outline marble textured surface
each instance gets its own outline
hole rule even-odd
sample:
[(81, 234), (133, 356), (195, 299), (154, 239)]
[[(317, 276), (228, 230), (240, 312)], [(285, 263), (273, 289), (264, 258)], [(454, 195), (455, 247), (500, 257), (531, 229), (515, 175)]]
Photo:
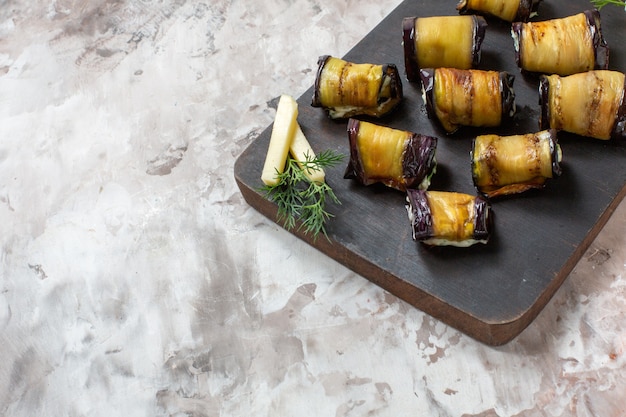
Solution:
[(306, 245), (245, 205), (232, 176), (235, 158), (273, 119), (276, 98), (283, 92), (298, 97), (312, 84), (318, 54), (343, 55), (401, 1), (361, 0), (47, 0), (0, 0), (0, 416), (399, 416), (626, 416), (626, 203), (622, 203), (555, 297), (525, 332), (504, 347), (488, 347), (418, 311)]

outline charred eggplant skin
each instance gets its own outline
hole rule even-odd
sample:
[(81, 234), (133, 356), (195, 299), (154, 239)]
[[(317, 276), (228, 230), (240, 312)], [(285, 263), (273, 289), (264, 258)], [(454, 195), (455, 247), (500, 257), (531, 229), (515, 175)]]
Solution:
[(491, 207), (488, 201), (480, 196), (477, 196), (474, 202), (475, 211), (474, 222), (474, 239), (478, 241), (486, 241), (490, 238), (493, 220), (493, 215), (491, 212)]
[[(366, 115), (374, 117), (381, 117), (393, 111), (401, 102), (403, 98), (403, 88), (401, 78), (395, 64), (389, 63), (377, 65), (373, 64), (369, 65), (380, 69), (380, 76), (376, 86), (377, 90), (376, 98), (366, 103), (360, 102), (352, 102), (351, 94), (340, 89), (346, 88), (348, 76), (358, 80), (358, 74), (354, 73), (356, 67), (364, 64), (356, 64), (327, 55), (321, 55), (318, 60), (318, 67), (314, 84), (314, 92), (310, 106), (324, 108), (328, 113), (329, 117), (335, 119), (352, 117), (358, 115)], [(342, 66), (342, 72), (334, 76), (337, 91), (331, 93), (342, 98), (337, 102), (324, 102), (322, 91), (322, 80), (326, 76), (327, 66), (330, 60), (339, 60)], [(360, 78), (359, 84), (367, 83), (373, 81)]]
[(422, 241), (434, 237), (433, 220), (426, 192), (422, 190), (409, 189), (411, 190), (407, 190), (407, 202), (406, 207), (409, 212), (409, 217), (411, 221), (412, 236), (415, 241)]
[[(472, 196), (461, 193), (410, 189), (407, 192), (407, 200), (406, 207), (410, 222), (413, 240), (429, 245), (442, 246), (447, 245), (465, 247), (478, 243), (487, 243), (491, 235), (493, 226), (493, 216), (491, 206), (488, 200), (481, 196)], [(463, 216), (464, 210), (459, 210), (448, 215), (455, 215), (454, 222), (457, 230), (465, 229), (466, 225), (471, 224), (472, 228), (469, 234), (462, 232), (458, 234), (463, 236), (444, 236), (438, 234), (436, 225), (438, 221), (431, 207), (431, 198), (436, 195), (439, 200), (448, 200), (452, 206), (455, 200), (462, 201), (463, 205), (471, 205), (471, 209), (467, 210), (468, 217)]]
[[(500, 117), (497, 125), (507, 122), (512, 119), (516, 112), (515, 92), (513, 86), (515, 79), (514, 75), (504, 71), (498, 72), (498, 92), (481, 89), (477, 91), (473, 89), (472, 82), (473, 74), (481, 74), (486, 75), (490, 73), (495, 75), (496, 71), (468, 70), (461, 70), (445, 68), (434, 69), (429, 68), (419, 70), (424, 102), (428, 117), (441, 123), (447, 133), (454, 133), (461, 124), (456, 120), (470, 117), (460, 108), (447, 115), (450, 120), (441, 120), (437, 114), (438, 100), (444, 99), (436, 94), (435, 82), (438, 74), (452, 73), (452, 77), (459, 82), (454, 86), (465, 95), (465, 100), (468, 105), (466, 111), (471, 112), (472, 102), (482, 96), (493, 102), (494, 95), (499, 95), (500, 108), (499, 109)], [(466, 125), (479, 127), (486, 125), (470, 123)]]
[[(427, 188), (429, 179), (436, 168), (436, 161), (435, 157), (437, 145), (437, 138), (430, 136), (389, 128), (351, 118), (348, 122), (347, 131), (350, 148), (350, 159), (344, 175), (344, 179), (354, 179), (364, 185), (368, 185), (379, 182), (401, 191), (412, 188)], [(400, 164), (400, 176), (374, 174), (368, 171), (363, 160), (365, 156), (372, 159), (382, 158), (382, 155), (375, 155), (368, 152), (368, 143), (376, 138), (361, 137), (361, 128), (363, 124), (372, 129), (377, 129), (380, 134), (393, 133), (402, 137), (403, 143), (395, 143), (391, 145), (401, 147), (401, 154), (397, 156), (399, 160), (392, 162)]]
[(617, 114), (615, 126), (612, 134), (612, 138), (617, 139), (626, 139), (626, 84), (625, 87), (624, 92), (622, 96), (622, 100)]
[(550, 129), (539, 132), (521, 135), (501, 136), (490, 134), (476, 136), (472, 142), (472, 149), (470, 153), (473, 182), (478, 192), (488, 198), (521, 193), (531, 189), (544, 187), (547, 180), (561, 175), (562, 171), (560, 164), (562, 158), (556, 130)]
[[(522, 72), (566, 75), (596, 69), (607, 69), (609, 64), (609, 48), (603, 36), (601, 28), (601, 17), (598, 9), (589, 9), (579, 14), (563, 18), (539, 22), (513, 22), (511, 28), (511, 34), (514, 40), (515, 50), (515, 62)], [(593, 55), (593, 62), (585, 64), (584, 60), (576, 59), (569, 65), (561, 64), (569, 59), (558, 54), (554, 54), (552, 47), (544, 42), (537, 42), (536, 39), (541, 39), (545, 37), (547, 30), (559, 39), (573, 36), (574, 32), (579, 34), (579, 39), (575, 41), (578, 49), (589, 38), (591, 42), (590, 46), (592, 50), (586, 52)], [(530, 44), (535, 45), (535, 52), (546, 47), (546, 53), (541, 55), (547, 56), (549, 60), (541, 63), (529, 62), (524, 59), (525, 32), (531, 34)], [(583, 14), (586, 21), (586, 32), (577, 32), (569, 28), (568, 23), (577, 19)], [(531, 62), (534, 57), (530, 57)]]
[(512, 22), (526, 22), (533, 14), (537, 12), (541, 0), (518, 0), (518, 4), (514, 14), (504, 12), (507, 0), (494, 1), (476, 0), (460, 0), (456, 7), (460, 14), (470, 14), (474, 13), (497, 17), (502, 20)]
[[(419, 52), (416, 47), (416, 38), (419, 34), (417, 32), (416, 25), (419, 17), (405, 17), (402, 22), (403, 44), (404, 57), (406, 76), (409, 82), (419, 82), (420, 78), (419, 73), (420, 68), (431, 67), (458, 67), (458, 65), (453, 65), (449, 62), (444, 61), (436, 63), (438, 65), (425, 64), (420, 62), (419, 57)], [(465, 16), (473, 21), (471, 33), (465, 34), (462, 36), (471, 36), (471, 50), (462, 52), (471, 55), (471, 64), (462, 66), (464, 70), (479, 65), (481, 58), (481, 47), (486, 34), (487, 23), (484, 17), (473, 15), (471, 16)], [(454, 18), (454, 16), (445, 16), (445, 18)], [(440, 48), (440, 46), (434, 45), (434, 49)], [(438, 17), (429, 17), (428, 19), (435, 19)]]
[[(620, 72), (605, 70), (597, 70), (563, 77), (556, 75), (542, 75), (539, 80), (539, 102), (540, 110), (539, 129), (545, 129), (552, 128), (592, 138), (604, 140), (621, 140), (626, 139), (626, 76)], [(550, 96), (558, 93), (563, 90), (562, 84), (573, 84), (578, 89), (587, 88), (588, 94), (578, 98), (574, 97), (569, 100), (559, 97), (558, 103)], [(569, 111), (574, 108), (580, 109), (579, 99), (585, 108), (573, 114)], [(607, 79), (612, 76), (618, 80), (625, 79), (621, 82), (608, 83)], [(567, 120), (576, 120), (575, 126)], [(569, 113), (568, 117), (562, 115)]]

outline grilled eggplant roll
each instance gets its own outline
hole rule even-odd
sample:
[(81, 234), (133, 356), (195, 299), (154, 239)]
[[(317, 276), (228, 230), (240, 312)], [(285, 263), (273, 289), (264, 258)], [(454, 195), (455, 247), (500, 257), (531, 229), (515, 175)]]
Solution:
[(541, 113), (539, 125), (541, 129), (551, 128), (602, 140), (626, 138), (626, 98), (625, 75), (621, 72), (605, 70), (595, 70), (587, 72), (561, 77), (557, 75), (541, 76), (539, 86), (539, 103), (541, 107)]
[(407, 199), (406, 208), (411, 226), (413, 239), (428, 245), (439, 246), (450, 246), (466, 247), (479, 243), (487, 244), (491, 233), (492, 223), (491, 206), (487, 200), (480, 196), (475, 196), (461, 193), (438, 191), (411, 190), (407, 190)]
[(419, 188), (426, 189), (430, 184), (430, 179), (436, 168), (436, 161), (435, 156), (437, 144), (437, 138), (382, 126), (367, 122), (354, 119), (349, 119), (347, 128), (349, 140), (351, 157), (344, 176), (347, 179), (354, 179), (364, 185), (369, 185), (375, 183), (381, 183), (401, 191), (411, 188)]
[(311, 106), (325, 108), (331, 118), (347, 118), (357, 115), (367, 115), (375, 117), (380, 117), (392, 111), (401, 101), (403, 97), (402, 83), (397, 68), (394, 64), (377, 65), (373, 64), (357, 64), (326, 55), (320, 57), (318, 61), (318, 69), (314, 86), (314, 93)]
[(607, 69), (609, 61), (609, 48), (603, 37), (601, 29), (601, 19), (598, 10), (593, 9), (568, 17), (537, 22), (513, 22), (511, 32), (514, 42), (516, 63), (523, 71), (550, 74), (567, 75), (597, 69)]
[(515, 76), (506, 72), (475, 70), (463, 70), (447, 68), (420, 69), (423, 96), (425, 103), (428, 117), (439, 121), (447, 133), (453, 133), (461, 126), (488, 127), (500, 126), (503, 121), (513, 118), (516, 110), (513, 85)]
[(475, 186), (479, 192), (489, 198), (520, 193), (535, 188), (542, 188), (547, 180), (561, 175), (560, 163), (562, 159), (562, 152), (557, 140), (556, 130), (551, 129), (534, 133), (510, 136), (486, 135), (481, 135), (474, 138), (471, 154), (472, 177)]
[(403, 42), (405, 66), (407, 79), (412, 82), (419, 82), (419, 68), (430, 68), (447, 67), (463, 69), (471, 69), (480, 63), (481, 53), (481, 46), (484, 39), (487, 25), (486, 20), (480, 16), (470, 15), (472, 16), (440, 16), (419, 18), (415, 17), (407, 17), (403, 19)]
[(525, 22), (536, 13), (541, 0), (461, 0), (457, 5), (457, 9), (461, 14), (474, 13), (483, 14), (496, 17), (502, 20), (510, 22)]

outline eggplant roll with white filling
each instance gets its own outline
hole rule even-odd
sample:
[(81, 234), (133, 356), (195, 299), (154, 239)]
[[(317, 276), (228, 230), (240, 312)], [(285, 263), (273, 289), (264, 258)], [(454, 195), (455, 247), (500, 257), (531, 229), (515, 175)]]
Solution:
[(375, 117), (380, 117), (392, 111), (403, 99), (402, 83), (397, 68), (394, 64), (371, 64), (365, 63), (359, 64), (326, 55), (320, 57), (318, 61), (318, 68), (314, 86), (314, 93), (311, 106), (325, 108), (331, 118), (347, 118), (357, 115), (367, 115)]
[(514, 85), (515, 76), (506, 72), (475, 70), (463, 70), (448, 68), (420, 69), (423, 96), (425, 103), (428, 117), (439, 121), (447, 133), (454, 133), (460, 126), (493, 127), (501, 125), (503, 121), (511, 119), (516, 111)]
[(407, 191), (407, 199), (406, 208), (411, 226), (413, 239), (434, 246), (451, 246), (466, 247), (479, 243), (487, 244), (490, 236), (493, 222), (490, 203), (482, 197), (462, 193), (439, 191), (428, 191), (411, 189)]
[(520, 193), (535, 188), (542, 188), (548, 179), (560, 176), (562, 171), (560, 165), (562, 154), (555, 129), (551, 129), (533, 133), (509, 136), (500, 136), (491, 134), (478, 136), (474, 139), (471, 154), (471, 165), (473, 182), (478, 191), (489, 198)]
[(626, 97), (625, 74), (617, 71), (601, 70), (595, 70), (562, 77), (557, 75), (541, 76), (539, 86), (539, 103), (541, 108), (540, 129), (552, 128), (580, 135), (602, 140), (615, 139), (626, 139)]
[(401, 191), (411, 188), (419, 188), (426, 189), (430, 184), (430, 180), (436, 169), (436, 161), (435, 156), (437, 144), (437, 138), (406, 131), (391, 128), (350, 118), (347, 129), (350, 147), (350, 160), (343, 178), (356, 180), (361, 184), (366, 185), (381, 183)]
[(567, 75), (597, 69), (607, 69), (609, 61), (609, 48), (603, 37), (601, 29), (601, 19), (598, 10), (594, 9), (567, 17), (536, 22), (513, 22), (511, 32), (514, 42), (516, 63), (523, 71), (550, 74)]
[(536, 13), (541, 0), (460, 0), (456, 7), (460, 14), (474, 13), (483, 14), (496, 17), (502, 20), (510, 22), (525, 22)]
[(419, 68), (431, 68), (446, 67), (464, 69), (469, 69), (479, 65), (481, 57), (481, 48), (485, 35), (487, 25), (486, 20), (481, 16), (470, 15), (462, 16), (409, 17), (403, 18), (403, 43), (405, 66), (407, 79), (412, 82), (419, 82)]

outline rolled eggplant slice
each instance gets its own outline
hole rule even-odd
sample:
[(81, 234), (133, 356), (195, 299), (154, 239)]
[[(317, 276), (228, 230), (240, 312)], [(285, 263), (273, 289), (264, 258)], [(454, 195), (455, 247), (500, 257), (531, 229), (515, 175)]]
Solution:
[(403, 99), (402, 83), (397, 68), (394, 64), (357, 64), (326, 55), (319, 58), (316, 79), (314, 85), (314, 93), (311, 106), (325, 108), (331, 118), (347, 118), (357, 115), (367, 115), (375, 117), (380, 117), (392, 111)]
[(460, 0), (456, 7), (460, 14), (474, 13), (497, 17), (502, 20), (510, 22), (525, 22), (537, 12), (541, 0)]
[(562, 171), (560, 165), (562, 158), (561, 148), (558, 143), (556, 130), (551, 129), (534, 133), (509, 136), (500, 136), (491, 134), (478, 136), (474, 139), (471, 154), (472, 181), (479, 192), (489, 198), (520, 193), (535, 188), (542, 188), (548, 179), (560, 176)]
[(557, 75), (541, 76), (539, 86), (539, 102), (541, 109), (541, 113), (539, 125), (541, 129), (551, 128), (602, 140), (626, 138), (626, 96), (625, 75), (619, 71), (595, 70), (563, 77)]
[(464, 69), (469, 69), (479, 65), (481, 57), (481, 47), (485, 36), (487, 21), (481, 16), (460, 16), (408, 17), (403, 19), (403, 43), (405, 66), (407, 79), (412, 82), (419, 82), (419, 68), (431, 68), (446, 67)]
[(602, 34), (600, 13), (596, 8), (568, 17), (537, 22), (513, 22), (511, 32), (514, 42), (516, 63), (523, 71), (550, 74), (567, 75), (597, 69), (607, 69), (609, 61), (609, 48)]
[(439, 121), (447, 133), (453, 133), (461, 126), (488, 127), (495, 127), (512, 118), (516, 112), (515, 95), (513, 87), (515, 76), (506, 72), (475, 70), (463, 70), (448, 68), (420, 69), (423, 98), (425, 102), (428, 117)]
[(439, 246), (450, 246), (466, 247), (479, 243), (486, 244), (490, 238), (493, 221), (489, 202), (481, 196), (475, 196), (461, 193), (438, 191), (411, 190), (407, 190), (407, 199), (406, 208), (411, 226), (413, 239), (428, 245)]
[(406, 131), (391, 128), (350, 118), (347, 129), (350, 146), (350, 160), (344, 175), (345, 179), (354, 179), (364, 185), (382, 183), (389, 187), (402, 191), (411, 188), (427, 189), (430, 184), (430, 180), (436, 169), (436, 156), (437, 138)]

